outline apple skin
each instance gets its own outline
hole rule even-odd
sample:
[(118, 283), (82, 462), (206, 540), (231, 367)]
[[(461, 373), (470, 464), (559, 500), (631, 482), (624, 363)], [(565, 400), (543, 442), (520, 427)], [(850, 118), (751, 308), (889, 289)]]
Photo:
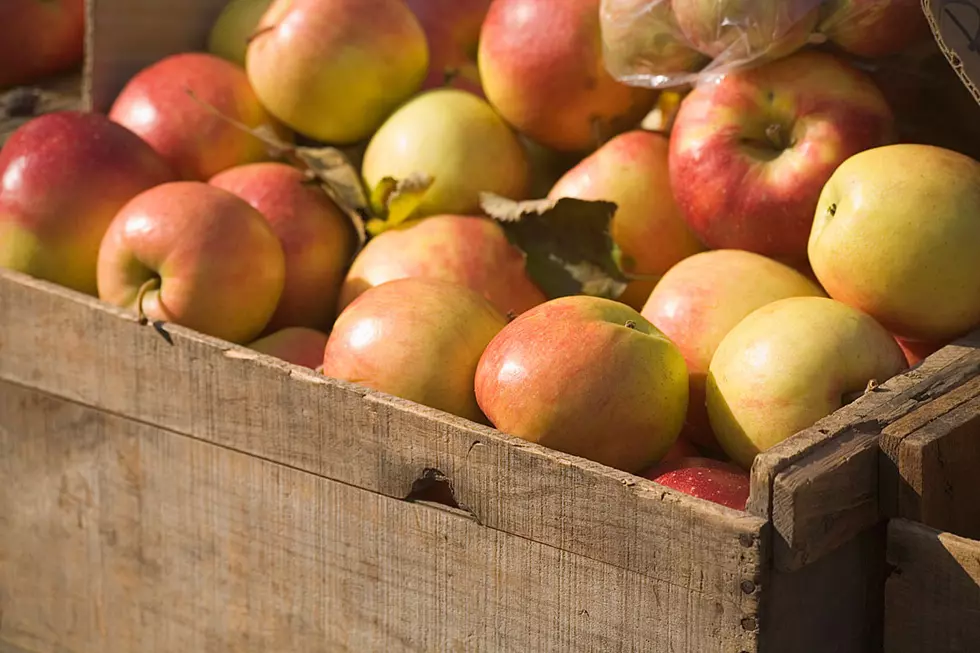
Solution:
[(491, 6), (482, 28), (478, 56), (484, 91), (494, 108), (515, 128), (533, 140), (560, 151), (591, 151), (598, 146), (600, 138), (608, 138), (637, 125), (652, 108), (659, 94), (656, 90), (628, 86), (615, 80), (605, 68), (600, 23), (600, 0), (496, 0)]
[(895, 335), (909, 339), (936, 342), (954, 340), (980, 323), (980, 162), (952, 150), (927, 145), (900, 144), (867, 150), (848, 159), (834, 173), (819, 198), (808, 250), (814, 272), (830, 296), (871, 315)]
[(525, 199), (529, 182), (529, 167), (525, 152), (516, 135), (487, 102), (467, 92), (454, 89), (441, 89), (421, 93), (399, 108), (370, 139), (362, 164), (362, 173), (368, 188), (374, 188), (386, 177), (404, 179), (416, 173), (426, 173), (435, 180), (412, 217), (418, 218), (441, 214), (480, 214), (480, 192), (492, 192), (514, 200)]
[(671, 0), (677, 23), (691, 45), (699, 51), (713, 58), (721, 58), (726, 62), (740, 63), (747, 60), (757, 61), (759, 57), (772, 60), (790, 55), (806, 44), (819, 19), (819, 3), (782, 0)]
[(45, 77), (67, 71), (80, 66), (83, 58), (85, 31), (85, 0), (3, 0), (0, 4), (0, 63), (0, 89), (12, 86), (33, 84)]
[(845, 52), (867, 58), (879, 58), (898, 54), (915, 45), (931, 39), (932, 33), (922, 8), (921, 0), (829, 0), (821, 6), (822, 16), (817, 30)]
[(748, 315), (725, 336), (712, 358), (706, 383), (706, 404), (711, 426), (722, 448), (735, 463), (749, 470), (755, 456), (824, 418), (843, 406), (847, 395), (865, 390), (869, 381), (884, 382), (907, 368), (905, 356), (893, 337), (870, 316), (830, 298), (814, 297), (792, 297), (767, 304)]
[(244, 68), (249, 39), (255, 34), (259, 23), (271, 4), (273, 0), (230, 0), (224, 7), (212, 26), (208, 36), (208, 49), (210, 53), (232, 62)]
[(474, 392), (474, 377), (478, 362), (485, 348), (507, 323), (507, 319), (486, 299), (466, 287), (440, 280), (415, 277), (394, 280), (372, 288), (363, 293), (338, 316), (323, 355), (323, 375), (351, 382), (428, 406), (483, 424), (487, 423), (477, 404)]
[(425, 33), (417, 18), (402, 0), (275, 0), (262, 19), (246, 53), (246, 69), (252, 86), (265, 107), (282, 122), (300, 134), (322, 142), (348, 145), (368, 138), (396, 108), (419, 90), (428, 72), (430, 57)]
[(278, 358), (292, 364), (314, 369), (322, 364), (323, 356), (328, 338), (327, 334), (317, 330), (305, 327), (286, 327), (263, 337), (248, 344), (248, 348), (261, 353)]
[(674, 195), (689, 224), (710, 249), (743, 249), (782, 259), (805, 259), (813, 214), (823, 186), (840, 163), (857, 152), (890, 142), (895, 131), (893, 114), (879, 90), (866, 75), (830, 54), (805, 50), (784, 59), (727, 75), (716, 83), (700, 85), (682, 101), (671, 136), (670, 173)]
[(285, 285), (277, 308), (264, 330), (265, 335), (287, 327), (303, 326), (327, 331), (336, 315), (335, 307), (342, 283), (355, 251), (356, 236), (350, 221), (320, 187), (308, 184), (303, 172), (296, 167), (276, 162), (263, 162), (231, 168), (213, 177), (209, 184), (231, 192), (245, 200), (265, 217), (278, 237), (284, 250), (286, 265)]
[(819, 286), (791, 267), (754, 253), (741, 250), (712, 250), (689, 257), (668, 270), (655, 287), (642, 309), (642, 315), (674, 342), (680, 350), (688, 368), (690, 384), (690, 401), (683, 434), (703, 450), (716, 454), (721, 451), (711, 429), (705, 405), (705, 383), (711, 361), (720, 342), (744, 318), (755, 310), (775, 301), (791, 297), (804, 296), (825, 297)]
[(750, 492), (750, 475), (735, 465), (705, 458), (691, 458), (668, 465), (661, 465), (648, 472), (645, 477), (657, 483), (674, 489), (686, 494), (726, 506), (735, 510), (744, 511)]
[[(108, 112), (109, 118), (133, 131), (156, 149), (184, 180), (203, 181), (230, 167), (270, 159), (265, 143), (216, 114), (203, 103), (250, 128), (265, 127), (280, 135), (288, 136), (261, 105), (249, 85), (243, 69), (212, 54), (192, 52), (171, 55), (141, 70), (127, 82)], [(197, 101), (187, 92), (193, 92)]]
[(581, 295), (554, 299), (529, 310), (508, 324), (484, 351), (475, 378), (476, 398), (482, 410), (498, 430), (547, 447), (635, 474), (663, 458), (677, 441), (687, 408), (688, 384), (685, 364), (678, 348), (635, 310), (609, 299)]
[(520, 314), (548, 299), (527, 275), (524, 254), (509, 242), (501, 226), (493, 220), (475, 216), (441, 215), (408, 222), (372, 238), (356, 257), (348, 272), (341, 289), (338, 310), (342, 310), (366, 290), (395, 279), (410, 277), (435, 278), (465, 286), (491, 301), (502, 314)]
[(429, 73), (422, 86), (424, 90), (445, 87), (446, 72), (451, 71), (455, 74), (448, 87), (470, 92), (484, 98), (477, 61), (478, 46), (482, 25), (492, 0), (406, 0), (407, 4), (416, 16), (426, 34), (429, 50)]
[(701, 456), (701, 453), (695, 445), (682, 434), (664, 456), (658, 464), (663, 465)]
[(548, 198), (571, 197), (586, 200), (603, 200), (616, 203), (618, 207), (610, 227), (612, 237), (622, 253), (621, 266), (626, 273), (651, 278), (652, 280), (633, 280), (621, 300), (640, 311), (658, 277), (682, 260), (705, 249), (687, 224), (673, 197), (668, 170), (669, 140), (661, 134), (639, 130), (633, 130), (615, 137), (583, 160), (561, 178), (549, 192)]
[(261, 333), (278, 304), (285, 278), (285, 257), (278, 239), (262, 214), (236, 195), (202, 182), (178, 181), (159, 185), (138, 195), (127, 203), (114, 218), (101, 244), (98, 262), (98, 289), (101, 300), (138, 312), (138, 293), (143, 285), (154, 278), (159, 279), (159, 290), (149, 290), (143, 298), (142, 309), (148, 319), (175, 323), (237, 344), (251, 342)]
[(896, 337), (896, 341), (902, 350), (910, 367), (916, 366), (930, 356), (949, 344), (949, 342), (925, 342), (908, 340)]
[(100, 114), (74, 111), (60, 111), (31, 119), (13, 132), (0, 153), (0, 267), (12, 269), (91, 295), (97, 295), (96, 268), (100, 243), (114, 216), (123, 205), (144, 190), (175, 179), (175, 174), (153, 149), (134, 134)]

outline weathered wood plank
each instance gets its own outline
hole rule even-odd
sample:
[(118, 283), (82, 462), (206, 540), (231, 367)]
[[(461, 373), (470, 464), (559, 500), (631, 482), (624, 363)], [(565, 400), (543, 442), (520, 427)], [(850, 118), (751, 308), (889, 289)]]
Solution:
[(894, 567), (886, 583), (885, 600), (885, 650), (890, 653), (974, 653), (980, 650), (980, 541), (965, 539), (903, 519), (895, 519), (890, 522), (888, 530), (888, 563)]
[(440, 412), (334, 380), (175, 326), (166, 326), (167, 336), (93, 299), (13, 273), (0, 272), (0, 378), (90, 406), (398, 499), (409, 496), (415, 483), (433, 469), (448, 480), (457, 503), (486, 526), (631, 571), (682, 589), (716, 593), (720, 604), (751, 618), (757, 613), (758, 593), (741, 591), (746, 579), (762, 587), (766, 579), (757, 575), (766, 554), (762, 519), (689, 497), (640, 478), (540, 447)]
[[(969, 398), (957, 389), (980, 376), (980, 333), (975, 333), (941, 350), (916, 367), (888, 381), (852, 404), (760, 456), (753, 467), (753, 491), (758, 490), (756, 501), (750, 508), (754, 514), (770, 514), (774, 528), (773, 551), (776, 569), (796, 570), (832, 551), (882, 519), (878, 503), (879, 438), (891, 424), (910, 424), (926, 419), (919, 411), (929, 409), (934, 402), (949, 409)], [(765, 506), (765, 486), (771, 482), (771, 505)]]
[[(0, 381), (0, 599), (0, 641), (41, 653), (129, 653), (136, 650), (261, 652), (296, 651), (663, 651), (701, 653), (756, 650), (756, 630), (744, 626), (739, 606), (691, 570), (692, 582), (681, 586), (488, 528), (461, 514), (386, 497)], [(746, 550), (732, 542), (736, 555)]]

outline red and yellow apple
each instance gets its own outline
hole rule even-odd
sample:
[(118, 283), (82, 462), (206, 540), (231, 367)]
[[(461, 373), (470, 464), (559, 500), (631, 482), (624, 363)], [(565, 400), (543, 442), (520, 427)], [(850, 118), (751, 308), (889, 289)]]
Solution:
[(723, 505), (736, 510), (744, 510), (750, 493), (750, 475), (734, 464), (698, 457), (693, 457), (666, 464), (661, 464), (647, 472), (644, 476), (655, 482), (692, 496)]
[(478, 406), (474, 393), (474, 378), (478, 362), (486, 347), (507, 323), (507, 318), (482, 296), (466, 287), (441, 280), (414, 277), (394, 280), (374, 287), (364, 292), (338, 316), (323, 355), (323, 374), (406, 399), (477, 422), (487, 423)]
[(646, 278), (632, 281), (620, 300), (637, 310), (641, 309), (658, 278), (678, 262), (703, 250), (703, 246), (688, 226), (674, 199), (670, 184), (668, 164), (669, 144), (667, 137), (657, 133), (635, 130), (616, 136), (564, 175), (549, 192), (548, 198), (571, 197), (586, 200), (603, 200), (617, 203), (617, 209), (610, 226), (612, 238), (620, 250), (620, 266), (628, 274)]
[(480, 75), (477, 63), (478, 46), (482, 24), (492, 0), (405, 0), (420, 22), (427, 38), (430, 57), (429, 72), (422, 89), (430, 89), (445, 86), (447, 77), (451, 77), (449, 87), (467, 91), (483, 97)]
[(591, 151), (602, 141), (637, 125), (652, 108), (658, 95), (655, 90), (628, 86), (614, 79), (604, 66), (600, 19), (600, 0), (497, 0), (491, 4), (481, 32), (478, 56), (484, 91), (494, 108), (516, 129), (541, 144), (561, 151)]
[(931, 31), (920, 0), (826, 0), (821, 7), (822, 16), (817, 29), (837, 46), (851, 54), (869, 58), (878, 58), (898, 54), (917, 44), (931, 39)]
[(328, 335), (318, 330), (305, 327), (286, 327), (263, 337), (248, 344), (248, 348), (261, 353), (281, 359), (289, 363), (313, 369), (318, 368), (322, 363)]
[(950, 341), (980, 324), (980, 162), (957, 152), (928, 145), (897, 144), (859, 152), (840, 165), (825, 186), (817, 204), (808, 251), (813, 271), (831, 297), (868, 313), (896, 335), (908, 339), (937, 342)]
[(910, 367), (917, 365), (934, 353), (946, 346), (950, 342), (925, 342), (909, 340), (898, 337), (895, 338), (903, 352)]
[(742, 249), (785, 259), (804, 259), (815, 207), (822, 189), (838, 165), (854, 153), (889, 142), (893, 138), (894, 118), (881, 93), (866, 75), (830, 54), (805, 50), (781, 60), (729, 74), (715, 82), (698, 86), (683, 100), (672, 130), (670, 158), (671, 183), (678, 205), (700, 239), (711, 249)]
[(67, 71), (80, 66), (83, 58), (85, 30), (85, 0), (1, 0), (0, 5), (0, 84), (0, 89), (11, 86), (32, 84), (47, 76)]
[(339, 311), (343, 309), (366, 290), (395, 279), (413, 277), (440, 279), (470, 288), (489, 300), (503, 314), (519, 314), (545, 301), (546, 297), (527, 275), (524, 254), (510, 242), (499, 224), (488, 218), (473, 216), (441, 215), (408, 222), (372, 238), (356, 257), (348, 272), (340, 294)]
[(904, 354), (892, 336), (870, 316), (833, 299), (822, 297), (792, 297), (767, 304), (748, 315), (731, 330), (720, 343), (711, 361), (706, 386), (706, 404), (711, 426), (722, 448), (741, 467), (748, 470), (757, 454), (812, 426), (844, 405), (850, 396), (865, 390), (870, 381), (882, 383), (908, 367)]
[(92, 295), (97, 295), (96, 268), (100, 243), (113, 218), (126, 202), (147, 189), (175, 179), (174, 173), (152, 148), (134, 134), (99, 114), (63, 110), (32, 119), (14, 131), (0, 152), (0, 267), (12, 269)]
[(207, 48), (210, 53), (228, 60), (244, 68), (246, 61), (246, 54), (249, 40), (255, 35), (259, 22), (271, 4), (273, 0), (228, 0), (212, 26), (208, 36)]
[(283, 123), (302, 135), (319, 141), (336, 144), (352, 144), (369, 137), (396, 108), (419, 90), (428, 72), (430, 59), (426, 36), (418, 20), (403, 0), (275, 0), (261, 20), (246, 53), (246, 70), (252, 86), (264, 106)]
[(328, 330), (336, 314), (337, 297), (355, 249), (355, 233), (349, 219), (319, 186), (311, 184), (300, 169), (283, 163), (265, 162), (233, 167), (210, 179), (210, 184), (231, 192), (245, 200), (265, 217), (278, 237), (284, 250), (286, 267), (285, 285), (276, 310), (265, 329), (265, 335), (287, 327), (309, 327), (315, 329)]
[(777, 300), (800, 296), (825, 296), (819, 286), (791, 267), (757, 254), (741, 250), (712, 250), (689, 257), (668, 270), (655, 287), (642, 309), (642, 315), (676, 344), (685, 359), (690, 378), (690, 401), (683, 434), (706, 452), (719, 453), (719, 446), (711, 430), (705, 406), (705, 383), (711, 361), (719, 344), (734, 327), (753, 311)]
[(363, 178), (369, 187), (374, 188), (387, 176), (401, 181), (417, 173), (429, 175), (434, 180), (413, 216), (422, 217), (441, 214), (480, 214), (480, 193), (491, 192), (516, 200), (526, 199), (529, 169), (525, 153), (515, 134), (485, 101), (467, 92), (455, 89), (438, 89), (419, 94), (397, 110), (371, 138), (362, 163)]
[(477, 402), (488, 418), (501, 431), (544, 446), (628, 472), (637, 472), (662, 459), (678, 439), (688, 402), (688, 381), (685, 363), (679, 349), (640, 314), (622, 303), (603, 298), (580, 295), (554, 299), (527, 311), (508, 324), (487, 347), (477, 369), (475, 383)]
[(285, 259), (279, 240), (261, 213), (234, 194), (202, 182), (180, 181), (159, 185), (134, 197), (116, 215), (102, 240), (98, 261), (98, 297), (156, 321), (172, 322), (240, 345), (254, 340), (262, 331), (277, 306), (284, 285)]
[(109, 118), (133, 131), (160, 153), (184, 180), (203, 181), (230, 167), (269, 159), (265, 144), (258, 138), (228, 121), (222, 115), (244, 124), (248, 129), (263, 127), (282, 133), (281, 129), (261, 105), (250, 87), (245, 73), (239, 66), (211, 54), (191, 52), (168, 56), (140, 71), (127, 82), (108, 112)]

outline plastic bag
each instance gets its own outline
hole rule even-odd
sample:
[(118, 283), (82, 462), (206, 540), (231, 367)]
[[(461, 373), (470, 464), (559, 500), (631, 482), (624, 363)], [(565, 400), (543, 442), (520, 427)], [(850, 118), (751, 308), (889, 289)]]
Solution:
[(757, 63), (787, 56), (807, 45), (827, 42), (849, 54), (864, 57), (889, 56), (932, 36), (918, 0), (602, 0), (600, 7), (603, 45), (606, 67), (613, 76), (627, 85), (655, 88), (665, 88), (696, 84), (705, 76), (721, 74)]

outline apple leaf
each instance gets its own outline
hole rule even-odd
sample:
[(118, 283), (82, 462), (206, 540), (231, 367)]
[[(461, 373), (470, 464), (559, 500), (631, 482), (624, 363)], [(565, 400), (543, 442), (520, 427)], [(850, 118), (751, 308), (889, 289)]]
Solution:
[(369, 234), (375, 236), (384, 231), (398, 226), (414, 215), (434, 181), (434, 177), (421, 173), (416, 173), (399, 181), (391, 177), (384, 177), (372, 192), (370, 204), (375, 217), (369, 220), (366, 226)]
[(572, 198), (547, 199), (518, 202), (490, 193), (482, 193), (481, 206), (488, 216), (500, 222), (509, 240), (526, 254), (526, 266), (529, 275), (549, 298), (582, 294), (617, 299), (627, 287), (628, 279), (617, 263), (617, 249), (609, 231), (610, 222), (617, 209), (616, 203), (605, 201), (589, 201)]

